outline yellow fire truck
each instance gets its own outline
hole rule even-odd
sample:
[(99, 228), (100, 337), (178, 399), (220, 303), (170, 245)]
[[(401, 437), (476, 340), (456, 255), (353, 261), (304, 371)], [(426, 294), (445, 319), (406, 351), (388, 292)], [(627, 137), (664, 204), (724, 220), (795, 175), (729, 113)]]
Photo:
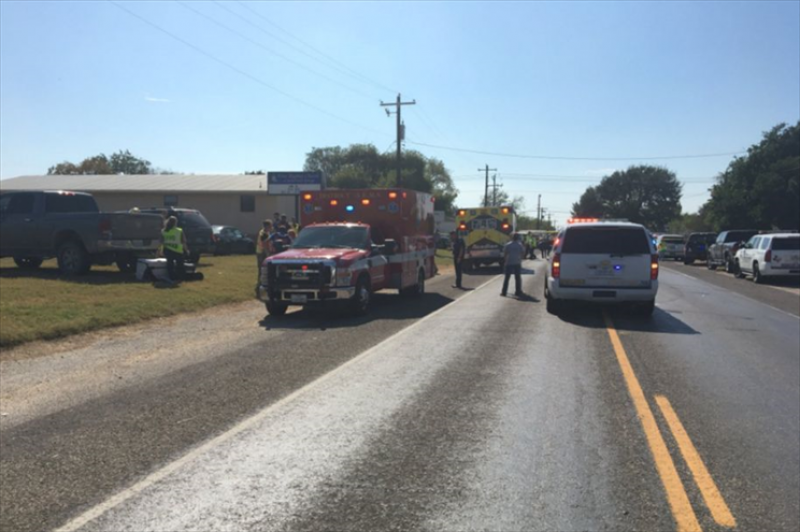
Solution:
[(462, 209), (458, 210), (456, 219), (458, 232), (463, 239), (466, 245), (464, 268), (467, 270), (483, 265), (496, 264), (503, 266), (503, 246), (510, 241), (516, 229), (516, 214), (512, 206), (499, 206), (497, 207), (482, 207)]

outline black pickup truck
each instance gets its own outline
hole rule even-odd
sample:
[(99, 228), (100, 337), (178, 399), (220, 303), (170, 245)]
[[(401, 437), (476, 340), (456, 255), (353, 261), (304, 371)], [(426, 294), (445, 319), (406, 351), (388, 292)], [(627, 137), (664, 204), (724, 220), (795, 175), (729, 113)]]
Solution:
[(121, 271), (130, 271), (134, 269), (138, 257), (154, 256), (160, 244), (162, 224), (162, 218), (156, 215), (100, 212), (94, 198), (87, 193), (60, 191), (8, 191), (0, 194), (0, 257), (12, 257), (20, 268), (37, 269), (45, 259), (57, 258), (59, 270), (66, 275), (79, 275), (88, 272), (92, 264), (108, 265), (116, 262)]
[(729, 273), (736, 273), (736, 268), (734, 260), (736, 252), (741, 244), (747, 241), (754, 235), (758, 233), (758, 230), (730, 230), (719, 233), (715, 242), (708, 247), (707, 256), (707, 268), (714, 271), (718, 266), (724, 266)]

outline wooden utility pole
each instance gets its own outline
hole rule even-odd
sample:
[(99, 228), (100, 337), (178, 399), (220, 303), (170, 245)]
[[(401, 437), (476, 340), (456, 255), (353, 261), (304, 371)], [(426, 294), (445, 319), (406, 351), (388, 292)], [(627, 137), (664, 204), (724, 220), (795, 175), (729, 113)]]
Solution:
[[(488, 206), (488, 199), (489, 179), (489, 171), (497, 171), (497, 169), (490, 169), (488, 163), (485, 167), (485, 191), (483, 206), (486, 207)], [(478, 169), (478, 171), (483, 171), (484, 169)]]
[(537, 229), (538, 231), (541, 227), (541, 220), (542, 216), (541, 209), (541, 194), (538, 195), (537, 206)]
[[(401, 106), (406, 105), (416, 105), (415, 99), (410, 102), (401, 102), (401, 95), (398, 93), (397, 99), (395, 103), (385, 103), (381, 101), (381, 106), (386, 107), (395, 106), (397, 110), (393, 113), (397, 115), (396, 128), (397, 126), (397, 155), (396, 166), (397, 164), (396, 187), (402, 187), (401, 166), (401, 157), (402, 141), (404, 138), (404, 125), (401, 120)], [(392, 114), (388, 109), (384, 109), (388, 117)]]

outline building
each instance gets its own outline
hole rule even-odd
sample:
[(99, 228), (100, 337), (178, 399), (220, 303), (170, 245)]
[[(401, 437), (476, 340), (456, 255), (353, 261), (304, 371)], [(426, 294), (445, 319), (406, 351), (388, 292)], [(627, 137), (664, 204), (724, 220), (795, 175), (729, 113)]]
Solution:
[(143, 208), (171, 206), (196, 209), (202, 212), (212, 225), (234, 225), (253, 237), (261, 227), (261, 220), (272, 217), (275, 212), (298, 218), (297, 197), (293, 195), (280, 196), (267, 194), (267, 175), (171, 175), (36, 175), (0, 180), (0, 192), (15, 190), (66, 190), (92, 193), (102, 211), (115, 211), (128, 210), (134, 207)]

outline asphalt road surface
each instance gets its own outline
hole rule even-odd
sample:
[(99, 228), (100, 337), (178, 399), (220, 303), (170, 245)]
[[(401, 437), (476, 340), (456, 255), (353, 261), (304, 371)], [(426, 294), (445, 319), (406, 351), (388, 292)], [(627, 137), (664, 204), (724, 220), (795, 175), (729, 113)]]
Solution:
[(651, 320), (620, 310), (574, 309), (557, 317), (546, 313), (542, 299), (544, 262), (526, 261), (523, 298), (500, 297), (501, 280), (489, 271), (465, 277), (466, 291), (451, 288), (452, 276), (437, 276), (421, 301), (380, 294), (371, 317), (353, 320), (336, 314), (303, 311), (262, 321), (264, 308), (252, 303), (67, 342), (5, 352), (0, 373), (0, 530), (19, 531), (388, 530), (614, 530), (799, 530), (800, 520), (800, 297), (792, 287), (764, 287), (681, 265), (663, 267), (656, 311)]

